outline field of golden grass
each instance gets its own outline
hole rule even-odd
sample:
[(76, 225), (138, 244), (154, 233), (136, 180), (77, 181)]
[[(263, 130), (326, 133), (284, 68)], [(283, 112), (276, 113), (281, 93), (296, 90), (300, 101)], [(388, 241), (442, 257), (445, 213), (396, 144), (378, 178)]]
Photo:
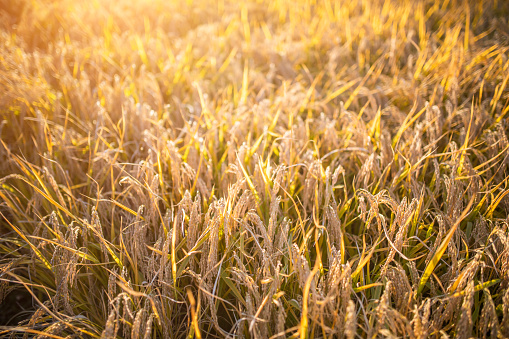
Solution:
[(421, 0), (255, 1), (77, 0), (0, 0), (0, 336), (18, 338), (376, 338), (381, 337), (432, 338), (509, 337), (509, 4), (504, 1)]

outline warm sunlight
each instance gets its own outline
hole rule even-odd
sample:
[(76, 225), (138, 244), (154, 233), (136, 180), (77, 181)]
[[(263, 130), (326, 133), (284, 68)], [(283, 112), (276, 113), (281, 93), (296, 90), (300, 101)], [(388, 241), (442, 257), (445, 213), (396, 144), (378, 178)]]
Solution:
[(509, 2), (500, 0), (323, 0), (178, 1), (154, 0), (0, 0), (0, 337), (19, 338), (377, 338), (509, 338)]

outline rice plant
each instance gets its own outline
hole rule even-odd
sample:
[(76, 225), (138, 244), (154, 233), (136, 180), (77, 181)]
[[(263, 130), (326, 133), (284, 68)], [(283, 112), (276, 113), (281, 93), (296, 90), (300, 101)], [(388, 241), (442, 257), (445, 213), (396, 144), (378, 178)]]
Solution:
[(504, 1), (314, 0), (186, 1), (0, 0), (0, 311), (0, 336), (15, 338), (371, 338), (385, 337), (432, 338), (509, 337), (509, 4)]

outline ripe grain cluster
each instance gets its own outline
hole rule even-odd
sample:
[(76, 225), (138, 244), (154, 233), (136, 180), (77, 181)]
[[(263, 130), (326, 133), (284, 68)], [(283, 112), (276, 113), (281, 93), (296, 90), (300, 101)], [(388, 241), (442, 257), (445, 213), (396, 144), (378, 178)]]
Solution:
[(0, 336), (55, 338), (342, 338), (377, 337), (434, 338), (509, 337), (509, 5), (504, 1), (367, 0), (349, 1), (281, 0), (215, 1), (0, 0)]

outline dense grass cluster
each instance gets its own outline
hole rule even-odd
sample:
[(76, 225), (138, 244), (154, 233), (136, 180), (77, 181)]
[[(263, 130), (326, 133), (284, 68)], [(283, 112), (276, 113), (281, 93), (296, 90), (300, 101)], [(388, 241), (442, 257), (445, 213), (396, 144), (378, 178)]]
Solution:
[(189, 0), (185, 1), (0, 0), (0, 321), (0, 334), (16, 337), (229, 338), (484, 337), (509, 338), (509, 21), (509, 7), (505, 1), (376, 1), (255, 0), (250, 2)]

